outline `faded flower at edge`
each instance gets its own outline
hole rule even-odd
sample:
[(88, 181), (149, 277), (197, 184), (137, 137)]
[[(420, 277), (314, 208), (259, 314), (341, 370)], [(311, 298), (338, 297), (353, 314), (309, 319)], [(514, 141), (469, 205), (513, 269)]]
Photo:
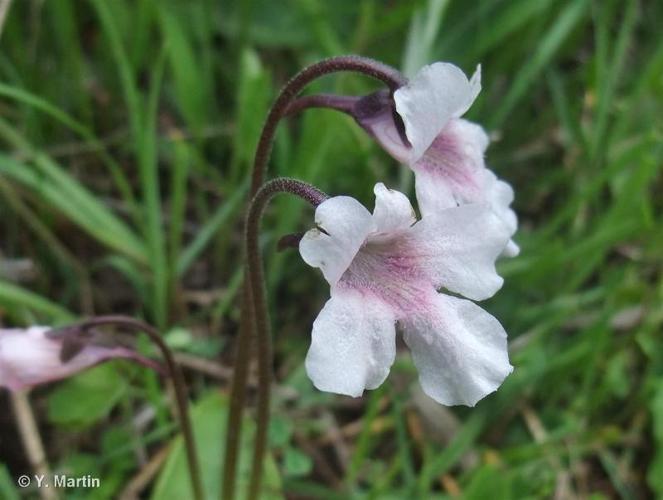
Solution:
[(0, 386), (15, 391), (69, 377), (85, 369), (107, 360), (115, 358), (130, 359), (154, 368), (156, 364), (128, 348), (117, 346), (112, 347), (97, 345), (89, 341), (85, 342), (70, 336), (50, 336), (51, 328), (44, 326), (34, 326), (26, 329), (0, 329)]

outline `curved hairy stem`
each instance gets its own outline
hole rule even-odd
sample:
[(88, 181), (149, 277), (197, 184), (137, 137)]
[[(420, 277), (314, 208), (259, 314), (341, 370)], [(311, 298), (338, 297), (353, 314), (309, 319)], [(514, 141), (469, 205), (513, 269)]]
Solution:
[(225, 450), (223, 468), (222, 499), (232, 500), (235, 495), (235, 481), (238, 464), (238, 455), (240, 445), (242, 421), (246, 392), (246, 385), (248, 377), (251, 343), (252, 335), (255, 330), (254, 311), (250, 287), (246, 276), (244, 276), (244, 283), (242, 289), (242, 297), (240, 326), (231, 387), (230, 402), (227, 420)]
[(115, 326), (138, 332), (144, 332), (159, 349), (161, 353), (174, 386), (180, 426), (185, 446), (194, 500), (204, 500), (203, 490), (200, 470), (193, 431), (188, 411), (188, 401), (184, 379), (180, 370), (174, 359), (171, 351), (162, 338), (157, 329), (146, 323), (128, 316), (116, 315), (93, 317), (75, 325), (66, 327), (66, 331), (77, 328), (84, 331), (92, 328), (104, 326)]
[(267, 205), (274, 196), (280, 193), (293, 194), (309, 202), (314, 208), (327, 199), (327, 195), (310, 185), (293, 179), (277, 178), (264, 184), (253, 199), (248, 212), (245, 234), (246, 253), (248, 262), (247, 271), (254, 313), (257, 338), (258, 364), (258, 387), (257, 426), (254, 444), (254, 452), (249, 485), (248, 499), (257, 499), (260, 491), (264, 456), (266, 452), (270, 405), (270, 390), (272, 374), (272, 341), (270, 332), (269, 317), (264, 281), (262, 260), (259, 245), (259, 232), (261, 219)]
[(299, 97), (290, 103), (285, 112), (286, 116), (292, 116), (306, 109), (313, 108), (322, 108), (333, 109), (347, 114), (354, 117), (353, 113), (356, 103), (361, 99), (360, 97), (329, 94), (316, 94)]
[(322, 60), (307, 67), (292, 78), (282, 89), (269, 112), (258, 143), (254, 159), (251, 192), (252, 197), (264, 182), (265, 173), (273, 142), (276, 128), (280, 120), (287, 114), (290, 103), (294, 101), (302, 90), (312, 81), (327, 74), (344, 71), (358, 72), (384, 82), (392, 92), (404, 85), (408, 80), (396, 69), (372, 59), (358, 56), (339, 56)]
[[(253, 198), (264, 183), (266, 170), (278, 124), (289, 112), (289, 107), (307, 85), (314, 80), (325, 75), (343, 71), (360, 73), (381, 81), (387, 85), (392, 92), (406, 83), (406, 78), (396, 69), (372, 59), (358, 56), (339, 56), (322, 60), (302, 70), (289, 81), (282, 89), (269, 112), (256, 149), (253, 166), (251, 187), (249, 197)], [(252, 332), (254, 328), (250, 302), (252, 294), (249, 284), (245, 282), (243, 296), (240, 331), (234, 365), (235, 369), (231, 390), (231, 404), (228, 417), (224, 458), (222, 499), (231, 500), (235, 497), (236, 472), (241, 434), (242, 417), (246, 394), (246, 387), (250, 357)]]

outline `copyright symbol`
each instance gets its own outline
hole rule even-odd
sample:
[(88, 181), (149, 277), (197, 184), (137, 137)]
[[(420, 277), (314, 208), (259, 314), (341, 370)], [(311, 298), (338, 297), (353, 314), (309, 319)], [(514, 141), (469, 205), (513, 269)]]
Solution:
[(18, 478), (17, 482), (19, 487), (25, 488), (29, 486), (31, 482), (31, 481), (30, 477), (26, 475), (23, 475)]

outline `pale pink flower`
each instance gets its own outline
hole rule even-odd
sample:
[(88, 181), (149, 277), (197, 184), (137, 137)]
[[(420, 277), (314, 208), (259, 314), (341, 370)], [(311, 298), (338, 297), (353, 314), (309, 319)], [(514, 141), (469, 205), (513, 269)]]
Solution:
[[(154, 363), (126, 347), (108, 347), (95, 345), (90, 342), (77, 345), (71, 345), (71, 338), (63, 337), (48, 337), (48, 332), (52, 331), (50, 327), (42, 326), (35, 326), (25, 329), (0, 329), (0, 386), (15, 391), (68, 377), (99, 363), (114, 358), (124, 358), (133, 360), (155, 368)], [(72, 351), (67, 353), (67, 348)]]
[[(473, 103), (481, 89), (481, 74), (480, 66), (469, 80), (461, 70), (453, 64), (438, 62), (423, 68), (404, 86), (394, 92), (393, 99), (384, 92), (365, 97), (354, 108), (353, 113), (358, 122), (396, 159), (410, 166), (415, 174), (415, 186), (418, 204), (423, 217), (449, 207), (471, 203), (485, 203), (504, 221), (512, 236), (517, 228), (517, 219), (510, 206), (514, 196), (511, 186), (499, 179), (485, 165), (484, 154), (490, 140), (481, 126), (460, 118)], [(511, 240), (504, 255), (513, 256), (519, 252), (518, 246)]]
[(411, 350), (423, 390), (439, 403), (450, 405), (462, 404), (471, 406), (498, 387), (512, 370), (508, 360), (506, 334), (498, 320), (470, 301), (437, 291), (442, 288), (473, 300), (490, 298), (501, 287), (503, 280), (497, 275), (494, 264), (509, 239), (509, 232), (501, 220), (485, 205), (470, 204), (434, 212), (418, 221), (406, 196), (377, 183), (375, 208), (372, 215), (354, 198), (343, 196), (330, 198), (318, 206), (315, 215), (318, 228), (308, 231), (300, 242), (300, 254), (309, 265), (320, 268), (331, 289), (331, 296), (313, 324), (312, 341), (306, 360), (306, 369), (315, 386), (322, 390), (357, 397), (366, 389), (375, 389), (384, 381), (395, 358), (395, 331), (398, 323)]

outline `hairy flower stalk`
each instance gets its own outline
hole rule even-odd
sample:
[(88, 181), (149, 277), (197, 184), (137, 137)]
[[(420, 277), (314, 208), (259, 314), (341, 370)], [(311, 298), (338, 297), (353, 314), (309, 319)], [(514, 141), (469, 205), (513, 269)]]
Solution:
[(294, 179), (278, 178), (265, 183), (258, 191), (249, 208), (245, 231), (245, 240), (247, 260), (247, 278), (250, 289), (255, 318), (258, 359), (258, 382), (257, 425), (248, 495), (248, 499), (258, 499), (260, 491), (264, 456), (266, 452), (270, 405), (270, 392), (272, 372), (272, 343), (264, 282), (262, 259), (259, 246), (259, 237), (260, 223), (265, 209), (271, 199), (279, 193), (286, 193), (296, 195), (316, 207), (327, 199), (327, 195), (311, 185)]
[(396, 90), (407, 83), (406, 78), (394, 68), (372, 59), (358, 56), (339, 56), (322, 60), (309, 66), (297, 74), (284, 86), (269, 112), (258, 143), (254, 160), (251, 190), (252, 197), (263, 183), (277, 125), (282, 118), (287, 115), (289, 107), (307, 85), (319, 77), (336, 72), (351, 71), (369, 76), (385, 83), (392, 92)]
[[(73, 349), (78, 349), (77, 345), (83, 344), (95, 328), (105, 326), (114, 326), (137, 332), (144, 332), (160, 351), (165, 362), (168, 373), (172, 380), (175, 392), (178, 415), (186, 452), (193, 495), (194, 500), (204, 500), (204, 495), (200, 470), (193, 431), (188, 411), (188, 398), (186, 392), (186, 383), (171, 351), (155, 328), (148, 324), (127, 316), (115, 315), (93, 317), (76, 324), (52, 330), (47, 334), (49, 338), (62, 340), (71, 344)], [(63, 356), (67, 355), (63, 350)]]
[[(297, 74), (285, 85), (271, 108), (262, 131), (255, 153), (249, 199), (254, 197), (264, 182), (266, 170), (277, 126), (282, 118), (287, 116), (289, 107), (308, 84), (318, 78), (332, 73), (348, 71), (363, 74), (383, 82), (393, 91), (404, 85), (407, 81), (403, 75), (395, 69), (372, 59), (356, 56), (339, 56), (326, 59), (311, 65)], [(252, 294), (245, 277), (242, 295), (242, 311), (238, 342), (234, 365), (235, 369), (232, 384), (226, 436), (223, 478), (222, 498), (229, 500), (233, 499), (235, 495), (236, 472), (249, 363), (251, 337), (254, 330), (253, 318), (256, 314), (256, 308), (250, 303)], [(269, 391), (269, 387), (258, 386), (260, 392)]]

